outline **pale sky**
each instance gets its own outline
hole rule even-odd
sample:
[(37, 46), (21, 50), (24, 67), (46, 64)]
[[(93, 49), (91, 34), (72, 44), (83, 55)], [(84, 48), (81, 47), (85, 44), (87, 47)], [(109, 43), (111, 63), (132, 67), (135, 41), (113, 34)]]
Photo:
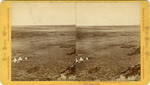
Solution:
[(75, 24), (75, 4), (73, 3), (61, 3), (45, 2), (12, 2), (12, 8), (11, 15), (12, 25), (70, 25)]
[(127, 3), (119, 2), (77, 2), (79, 3), (71, 2), (28, 2), (12, 2), (12, 8), (11, 15), (12, 25), (76, 25), (97, 25), (101, 26), (108, 25), (140, 25), (140, 2), (125, 2)]
[(138, 2), (125, 2), (127, 3), (119, 2), (111, 2), (103, 3), (105, 2), (97, 3), (91, 3), (87, 2), (89, 3), (78, 3), (77, 9), (77, 13), (76, 17), (77, 15), (76, 21), (77, 19), (77, 25), (101, 25), (99, 26), (104, 25), (140, 25), (140, 3)]

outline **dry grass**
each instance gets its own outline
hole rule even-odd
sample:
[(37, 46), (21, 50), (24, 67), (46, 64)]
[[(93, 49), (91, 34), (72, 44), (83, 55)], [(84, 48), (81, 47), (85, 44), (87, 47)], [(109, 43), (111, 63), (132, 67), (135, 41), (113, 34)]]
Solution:
[[(129, 26), (121, 27), (78, 27), (72, 26), (64, 27), (39, 27), (38, 28), (34, 27), (30, 27), (12, 28), (12, 60), (20, 57), (24, 59), (18, 63), (12, 63), (12, 81), (49, 81), (60, 80), (58, 81), (66, 80), (71, 81), (69, 80), (88, 81), (116, 81), (140, 80), (140, 74), (132, 75), (132, 71), (130, 76), (126, 77), (127, 76), (121, 73), (125, 71), (130, 67), (140, 64), (140, 28), (136, 26), (128, 27)], [(84, 61), (80, 63), (75, 63), (75, 58), (79, 59), (81, 57), (84, 59), (88, 58), (89, 59)], [(24, 60), (27, 56), (28, 60)], [(60, 29), (62, 31), (57, 31)], [(75, 69), (75, 71), (70, 69)]]

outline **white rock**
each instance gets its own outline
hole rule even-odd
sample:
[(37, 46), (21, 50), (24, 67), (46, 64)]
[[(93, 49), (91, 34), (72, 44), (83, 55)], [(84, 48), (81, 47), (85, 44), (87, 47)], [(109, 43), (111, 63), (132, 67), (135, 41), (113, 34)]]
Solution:
[(29, 58), (25, 57), (25, 61), (26, 60)]
[(121, 77), (115, 80), (120, 81), (125, 81), (126, 80), (125, 76), (121, 75), (119, 76)]
[(17, 59), (15, 57), (13, 61), (15, 64), (17, 61)]
[(20, 61), (23, 60), (20, 56), (18, 60)]
[(76, 75), (72, 75), (70, 76), (69, 77), (70, 80), (75, 80), (76, 79)]
[(88, 58), (85, 59), (88, 60)]
[(132, 77), (128, 77), (127, 80), (131, 81), (135, 81), (136, 79), (136, 77), (134, 76), (130, 76)]
[(61, 74), (61, 78), (62, 80), (66, 80), (68, 78), (64, 75), (66, 74)]
[(81, 56), (79, 60), (80, 62), (84, 60), (83, 59)]
[(77, 58), (76, 60), (76, 63), (79, 62)]

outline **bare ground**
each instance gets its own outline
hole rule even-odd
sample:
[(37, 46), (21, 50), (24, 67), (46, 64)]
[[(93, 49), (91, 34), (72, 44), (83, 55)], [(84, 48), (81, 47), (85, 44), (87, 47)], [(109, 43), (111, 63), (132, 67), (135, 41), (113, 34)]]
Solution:
[[(139, 26), (109, 27), (82, 27), (68, 26), (66, 27), (45, 27), (41, 29), (40, 28), (32, 27), (12, 28), (12, 81), (44, 81), (67, 80), (90, 81), (112, 81), (121, 80), (121, 74), (126, 78), (134, 76), (140, 76), (140, 28)], [(13, 60), (15, 58), (19, 58), (20, 56), (23, 60), (14, 64)], [(82, 63), (76, 63), (75, 61), (76, 57), (78, 60), (81, 56), (84, 60)], [(135, 80), (140, 80), (140, 77), (133, 79)], [(25, 60), (25, 58), (26, 57), (29, 59)], [(132, 80), (132, 79), (125, 79), (128, 80)], [(88, 58), (88, 60), (85, 59)]]
[[(72, 27), (66, 27), (71, 29), (73, 30), (66, 30), (68, 29), (61, 31), (57, 30), (45, 29), (37, 29), (31, 28), (30, 30), (28, 29), (12, 29), (12, 61), (15, 58), (23, 57), (21, 58), (25, 60), (22, 60), (22, 61), (18, 63), (14, 63), (12, 62), (12, 80), (26, 81), (41, 80), (39, 81), (50, 80), (56, 80), (56, 78), (55, 77), (61, 73), (61, 71), (65, 70), (68, 67), (72, 65), (75, 61), (75, 53), (74, 54), (70, 54), (70, 53), (75, 52), (75, 39), (76, 39), (75, 35), (75, 28), (74, 26)], [(27, 57), (28, 59), (26, 60), (23, 58)]]
[[(77, 75), (77, 80), (84, 81), (90, 81), (88, 80), (95, 81), (113, 81), (121, 75), (122, 75), (122, 73), (130, 67), (134, 67), (134, 65), (136, 65), (140, 64), (140, 28), (137, 26), (132, 26), (130, 27), (78, 27), (77, 30), (77, 41), (76, 45), (77, 53), (77, 58), (83, 57), (84, 58), (88, 57), (90, 59), (89, 60), (84, 62), (78, 66), (77, 67), (76, 71)], [(141, 75), (139, 74), (137, 73), (137, 75)], [(140, 80), (140, 77), (139, 79), (136, 80)]]

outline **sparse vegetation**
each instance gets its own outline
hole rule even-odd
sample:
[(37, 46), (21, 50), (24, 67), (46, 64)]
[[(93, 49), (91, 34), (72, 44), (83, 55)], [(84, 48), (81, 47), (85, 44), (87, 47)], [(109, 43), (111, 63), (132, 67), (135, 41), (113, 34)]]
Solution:
[[(85, 27), (65, 26), (60, 26), (56, 27), (54, 26), (48, 27), (50, 26), (43, 27), (41, 26), (37, 28), (30, 26), (28, 27), (21, 27), (19, 30), (19, 27), (12, 28), (12, 66), (11, 75), (13, 81), (61, 81), (65, 80), (70, 81), (74, 80), (83, 81), (129, 81), (140, 80), (140, 30), (138, 26), (112, 27)], [(16, 61), (20, 58), (20, 62)], [(58, 31), (55, 29), (61, 29)]]

